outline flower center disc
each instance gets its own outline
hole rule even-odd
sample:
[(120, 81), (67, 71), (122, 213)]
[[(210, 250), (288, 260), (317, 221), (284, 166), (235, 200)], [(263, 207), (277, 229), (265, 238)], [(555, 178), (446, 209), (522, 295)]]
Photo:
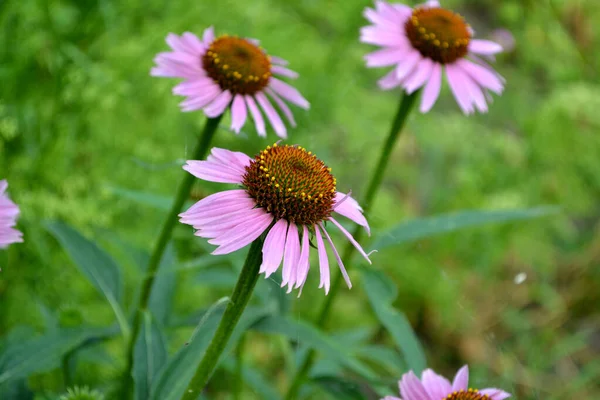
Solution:
[(460, 15), (448, 10), (441, 8), (425, 8), (421, 7), (414, 10), (412, 15), (405, 24), (405, 31), (413, 47), (419, 51), (422, 55), (442, 64), (452, 63), (458, 59), (463, 57), (467, 54), (469, 41), (471, 36), (469, 28), (465, 21)]
[(212, 42), (202, 59), (202, 64), (208, 76), (218, 83), (221, 89), (230, 91), (234, 94), (252, 95), (258, 92), (268, 84), (271, 74), (271, 65), (269, 57), (257, 46), (244, 39), (224, 35)]
[(327, 166), (312, 153), (301, 147), (285, 145), (280, 147), (276, 144), (260, 152), (246, 169), (243, 182), (247, 192), (256, 202), (257, 206), (261, 207), (278, 219), (284, 219), (299, 224), (311, 226), (328, 218), (331, 214), (336, 191), (336, 180)]
[(482, 394), (476, 389), (469, 388), (468, 390), (464, 390), (456, 391), (441, 400), (490, 400), (490, 396)]

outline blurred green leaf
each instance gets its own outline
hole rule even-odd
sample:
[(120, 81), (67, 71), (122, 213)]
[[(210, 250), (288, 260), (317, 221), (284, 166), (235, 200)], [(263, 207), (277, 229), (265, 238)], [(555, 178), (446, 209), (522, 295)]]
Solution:
[(158, 269), (149, 299), (149, 307), (155, 319), (163, 326), (168, 323), (168, 319), (171, 314), (172, 303), (176, 284), (176, 271), (174, 267), (177, 260), (171, 242), (166, 249)]
[(418, 375), (426, 366), (426, 360), (424, 352), (405, 315), (401, 312), (393, 308), (391, 304), (397, 295), (397, 289), (389, 278), (379, 271), (367, 269), (363, 269), (362, 274), (364, 287), (372, 307), (377, 317), (381, 323), (387, 330), (400, 349), (410, 369), (412, 369)]
[(120, 304), (122, 289), (122, 280), (120, 271), (116, 263), (109, 254), (75, 230), (66, 224), (58, 222), (47, 223), (47, 228), (56, 238), (60, 242), (75, 264), (80, 270), (96, 288), (99, 292), (105, 296), (114, 312), (122, 332), (124, 336), (129, 337), (129, 326)]
[(450, 232), (469, 227), (474, 227), (487, 224), (509, 222), (536, 218), (556, 213), (560, 210), (558, 207), (550, 206), (542, 206), (538, 207), (523, 209), (482, 211), (463, 211), (455, 213), (416, 219), (401, 223), (395, 227), (386, 232), (379, 234), (372, 247), (378, 250), (398, 244), (436, 235)]
[(144, 192), (127, 189), (115, 186), (107, 186), (108, 190), (114, 194), (126, 199), (131, 200), (137, 203), (145, 205), (164, 211), (169, 211), (173, 200), (171, 197), (157, 195), (152, 193), (148, 193)]
[[(243, 379), (254, 392), (259, 395), (261, 399), (268, 400), (277, 400), (281, 399), (280, 394), (275, 390), (272, 382), (264, 378), (259, 370), (249, 365), (246, 364), (242, 366), (241, 372)], [(235, 363), (232, 359), (228, 359), (223, 363), (223, 367), (232, 373), (234, 372), (236, 367)]]
[(67, 330), (55, 331), (39, 337), (12, 343), (3, 348), (3, 352), (0, 356), (0, 384), (14, 380), (27, 377), (32, 374), (50, 370), (58, 366), (63, 356), (67, 353), (79, 346), (87, 340), (100, 334), (105, 330), (99, 329), (73, 329)]
[[(220, 321), (222, 313), (211, 307), (198, 325), (191, 340), (175, 354), (174, 358), (161, 370), (152, 388), (151, 399), (156, 400), (179, 400), (192, 377), (192, 376), (215, 332)], [(223, 358), (232, 346), (236, 344), (242, 334), (252, 325), (267, 315), (266, 310), (248, 307), (244, 312), (233, 333), (226, 348), (223, 353)], [(221, 307), (222, 302), (216, 305)]]
[(358, 356), (371, 361), (382, 368), (385, 368), (394, 374), (400, 376), (401, 373), (406, 370), (406, 363), (397, 351), (385, 347), (381, 345), (364, 345), (356, 347), (355, 354)]
[(166, 363), (168, 356), (166, 342), (164, 335), (161, 328), (152, 316), (150, 312), (146, 311), (143, 316), (143, 326), (135, 344), (134, 353), (134, 360), (132, 373), (135, 386), (135, 399), (140, 400), (145, 400), (149, 398), (150, 393), (153, 381), (161, 367)]
[(352, 356), (351, 353), (330, 339), (327, 334), (304, 322), (300, 321), (296, 321), (284, 316), (271, 316), (259, 322), (254, 329), (264, 332), (281, 334), (286, 336), (290, 340), (299, 342), (320, 352), (327, 358), (334, 360), (363, 377), (369, 379), (375, 379), (375, 374), (366, 366)]
[(321, 386), (324, 390), (332, 395), (337, 400), (363, 400), (367, 398), (362, 391), (360, 386), (354, 381), (333, 376), (322, 376), (313, 379), (314, 382)]

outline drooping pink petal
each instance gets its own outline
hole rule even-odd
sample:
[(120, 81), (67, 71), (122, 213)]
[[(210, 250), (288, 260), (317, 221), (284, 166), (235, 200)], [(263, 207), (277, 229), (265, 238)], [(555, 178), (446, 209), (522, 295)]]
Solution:
[(492, 400), (503, 400), (508, 398), (511, 397), (511, 394), (500, 389), (494, 388), (486, 388), (486, 389), (479, 390), (481, 394), (486, 395)]
[(455, 71), (455, 73), (463, 83), (471, 98), (473, 103), (480, 112), (487, 112), (488, 109), (484, 94), (482, 90), (470, 77), (466, 72), (459, 67)]
[(253, 98), (249, 95), (245, 95), (244, 98), (252, 116), (254, 121), (257, 132), (259, 136), (266, 137), (266, 133), (264, 120)]
[(20, 213), (19, 207), (11, 200), (6, 192), (8, 185), (7, 180), (0, 180), (0, 249), (6, 248), (9, 245), (14, 243), (23, 242), (23, 234), (19, 231), (13, 228), (16, 224), (17, 218)]
[(446, 378), (441, 376), (437, 374), (431, 369), (426, 369), (422, 375), (422, 383), (429, 395), (433, 399), (443, 399), (447, 397), (452, 391), (452, 387), (450, 383)]
[(237, 94), (234, 98), (231, 109), (232, 119), (231, 128), (234, 132), (239, 133), (243, 125), (245, 124), (247, 116), (247, 110), (243, 95)]
[[(196, 215), (191, 218), (193, 226), (197, 229), (212, 228), (217, 228), (223, 225), (227, 225), (231, 223), (236, 224), (242, 222), (246, 219), (251, 219), (252, 210), (261, 210), (263, 209), (243, 208), (226, 213), (225, 212), (215, 215), (215, 214), (204, 216), (198, 216)], [(222, 238), (214, 238), (214, 240), (208, 243), (217, 245), (223, 242)], [(190, 218), (186, 218), (187, 221)]]
[(271, 97), (282, 111), (290, 123), (291, 127), (296, 127), (296, 123), (292, 113), (291, 111), (285, 102), (271, 89), (267, 87), (265, 90)]
[(290, 63), (288, 61), (280, 57), (275, 56), (271, 56), (271, 63), (279, 65), (284, 66), (288, 65)]
[(341, 272), (348, 287), (348, 288), (352, 288), (352, 286), (351, 282), (344, 265), (334, 244), (328, 233), (325, 229), (322, 223), (318, 223), (319, 226), (328, 241), (333, 252)]
[(288, 221), (281, 219), (275, 223), (275, 224), (268, 233), (264, 243), (262, 251), (263, 257), (262, 264), (260, 268), (260, 273), (265, 273), (265, 277), (267, 278), (278, 269), (283, 259), (285, 243), (288, 227)]
[(225, 165), (231, 168), (235, 168), (241, 172), (245, 172), (245, 168), (250, 164), (252, 159), (244, 153), (232, 151), (225, 149), (214, 147), (211, 151), (209, 158), (213, 157), (220, 162)]
[(290, 222), (287, 234), (284, 255), (281, 288), (289, 284), (288, 293), (292, 290), (293, 286), (297, 279), (297, 272), (301, 250), (297, 226), (294, 223)]
[(287, 77), (293, 79), (294, 79), (298, 78), (299, 74), (298, 73), (287, 68), (282, 66), (276, 65), (271, 66), (271, 71), (276, 74)]
[(182, 111), (186, 112), (200, 109), (204, 107), (215, 100), (217, 96), (221, 93), (221, 89), (216, 85), (214, 86), (209, 86), (202, 94), (195, 96), (191, 96), (184, 100), (180, 104)]
[(278, 136), (284, 139), (287, 138), (287, 131), (285, 126), (283, 122), (277, 112), (273, 107), (263, 92), (259, 92), (254, 96), (262, 108)]
[(210, 87), (214, 87), (216, 89), (220, 92), (220, 88), (211, 79), (206, 77), (203, 77), (196, 80), (185, 81), (177, 85), (172, 89), (172, 93), (176, 95), (189, 96), (194, 96), (202, 93)]
[(427, 58), (423, 58), (417, 65), (414, 72), (406, 79), (404, 85), (406, 92), (410, 94), (412, 93), (421, 87), (430, 79), (432, 71), (434, 66), (434, 62)]
[(207, 106), (204, 109), (204, 114), (210, 118), (214, 118), (222, 114), (230, 103), (232, 98), (232, 94), (229, 90), (225, 90)]
[(319, 261), (320, 277), (320, 283), (319, 288), (324, 288), (326, 294), (328, 294), (330, 286), (330, 275), (328, 258), (323, 240), (318, 225), (314, 225), (316, 241), (317, 241), (317, 245)]
[(187, 213), (190, 213), (202, 208), (203, 207), (215, 204), (217, 202), (221, 202), (225, 200), (235, 200), (248, 199), (249, 196), (245, 190), (241, 189), (237, 189), (235, 190), (231, 190), (219, 192), (206, 197), (192, 205), (188, 210), (183, 213), (179, 214), (180, 217)]
[(496, 54), (502, 52), (503, 50), (502, 46), (497, 43), (488, 40), (476, 39), (471, 39), (468, 46), (468, 51), (479, 54), (486, 55)]
[(439, 95), (441, 87), (442, 75), (442, 68), (440, 64), (434, 63), (431, 74), (429, 80), (425, 86), (423, 93), (422, 100), (420, 106), (420, 112), (425, 113), (429, 111), (435, 103)]
[(303, 286), (307, 278), (308, 272), (310, 267), (309, 262), (309, 251), (310, 245), (308, 231), (307, 227), (304, 225), (302, 225), (303, 232), (302, 239), (300, 255), (297, 268), (296, 283), (295, 288), (299, 288)]
[(476, 82), (481, 86), (497, 94), (501, 94), (503, 90), (504, 86), (502, 82), (502, 78), (497, 75), (496, 73), (485, 67), (467, 60), (463, 60), (456, 61), (456, 65), (464, 71)]
[(469, 372), (468, 365), (464, 365), (456, 374), (453, 381), (452, 386), (452, 391), (467, 390), (468, 388)]
[(177, 52), (169, 52), (159, 53), (156, 58), (157, 62), (159, 63), (166, 60), (181, 64), (181, 66), (186, 67), (190, 67), (198, 71), (202, 69), (194, 64), (198, 61), (198, 56), (187, 52), (175, 51)]
[(232, 200), (207, 206), (194, 210), (191, 212), (187, 211), (181, 214), (180, 222), (193, 225), (197, 218), (214, 217), (228, 214), (241, 209), (245, 209), (249, 210), (253, 208), (255, 204), (253, 199), (246, 199)]
[(422, 60), (422, 57), (418, 51), (413, 50), (408, 53), (403, 61), (397, 66), (395, 71), (397, 79), (402, 80), (406, 78), (414, 69), (420, 60)]
[(397, 78), (396, 70), (394, 69), (387, 74), (382, 78), (378, 80), (378, 86), (383, 90), (389, 90), (394, 88), (400, 85), (401, 81)]
[(332, 217), (328, 219), (335, 224), (342, 232), (358, 251), (369, 263), (369, 264), (373, 264), (372, 263), (368, 256), (365, 252), (360, 245), (348, 231)]
[(350, 219), (354, 222), (365, 228), (370, 237), (370, 228), (368, 223), (362, 212), (362, 209), (356, 200), (349, 196), (343, 193), (337, 192), (335, 196), (334, 201), (335, 202), (333, 207), (335, 212), (346, 217)]
[(269, 86), (279, 95), (283, 98), (295, 104), (304, 109), (309, 109), (310, 105), (308, 101), (302, 96), (298, 90), (284, 82), (276, 78), (272, 77), (270, 80)]
[(406, 57), (408, 50), (404, 48), (384, 48), (368, 54), (364, 57), (366, 61), (368, 67), (382, 67), (396, 64)]
[(268, 227), (272, 222), (273, 216), (267, 213), (262, 213), (264, 214), (251, 221), (249, 221), (244, 224), (240, 224), (235, 230), (239, 233), (235, 236), (235, 240), (232, 240), (218, 247), (212, 254), (217, 255), (230, 253), (244, 247), (258, 238)]
[(221, 165), (216, 165), (208, 161), (201, 161), (191, 160), (182, 168), (198, 178), (212, 182), (227, 183), (241, 183), (243, 175), (234, 169), (225, 167)]
[(424, 387), (421, 382), (413, 372), (413, 370), (403, 375), (402, 379), (399, 384), (400, 388), (400, 393), (403, 399), (410, 400), (432, 400), (427, 393)]
[[(460, 71), (456, 65), (452, 64), (448, 64), (446, 67), (446, 73), (451, 90), (456, 100), (463, 112), (467, 115), (471, 114), (474, 110), (472, 104), (472, 100), (470, 95), (464, 82), (461, 78)], [(457, 70), (459, 71), (457, 74)]]
[(209, 45), (214, 41), (215, 37), (214, 32), (214, 28), (215, 27), (211, 26), (208, 28), (204, 30), (202, 40), (204, 44), (207, 48), (211, 46)]

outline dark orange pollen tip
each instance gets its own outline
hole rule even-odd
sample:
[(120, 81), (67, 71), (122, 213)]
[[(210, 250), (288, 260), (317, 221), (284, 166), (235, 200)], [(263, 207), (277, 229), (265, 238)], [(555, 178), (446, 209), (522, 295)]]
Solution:
[(202, 65), (207, 74), (211, 78), (224, 90), (229, 90), (232, 94), (253, 95), (267, 86), (271, 75), (271, 64), (269, 56), (258, 46), (245, 39), (227, 35), (223, 35), (212, 42), (210, 46), (202, 58)]
[(468, 390), (455, 391), (447, 396), (442, 400), (492, 400), (488, 395), (480, 393), (478, 389), (469, 388)]
[(468, 52), (468, 45), (471, 37), (470, 28), (461, 15), (445, 9), (437, 7), (433, 8), (420, 7), (415, 8), (412, 15), (405, 24), (405, 29), (407, 36), (413, 47), (419, 51), (422, 56), (429, 58), (438, 63), (445, 64), (452, 63), (458, 59), (463, 58)]
[(277, 219), (284, 219), (297, 224), (311, 226), (327, 219), (333, 211), (333, 206), (336, 193), (336, 180), (331, 173), (331, 168), (327, 167), (316, 155), (302, 147), (286, 145), (280, 147), (277, 143), (260, 152), (249, 165), (243, 178), (243, 183), (247, 192), (255, 201), (258, 207), (263, 208)]

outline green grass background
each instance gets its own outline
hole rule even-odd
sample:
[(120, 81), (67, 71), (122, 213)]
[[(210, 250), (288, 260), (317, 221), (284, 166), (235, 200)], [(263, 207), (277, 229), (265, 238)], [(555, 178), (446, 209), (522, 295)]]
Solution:
[[(166, 50), (166, 33), (189, 31), (199, 34), (211, 24), (217, 32), (259, 38), (266, 51), (290, 60), (290, 67), (301, 74), (294, 84), (312, 104), (309, 112), (294, 109), (299, 128), (290, 131), (290, 141), (311, 149), (331, 166), (341, 189), (361, 197), (400, 98), (399, 91), (380, 92), (375, 83), (385, 70), (366, 70), (362, 57), (373, 48), (358, 42), (358, 29), (366, 23), (361, 14), (368, 1), (348, 0), (163, 1), (153, 0), (31, 0), (0, 2), (0, 178), (8, 178), (10, 195), (23, 211), (19, 224), (26, 241), (4, 252), (0, 277), (0, 335), (25, 325), (42, 332), (47, 310), (57, 315), (62, 326), (111, 323), (112, 312), (44, 228), (45, 220), (65, 220), (109, 249), (124, 266), (128, 288), (135, 287), (142, 275), (135, 263), (118, 249), (121, 241), (150, 250), (165, 214), (115, 193), (117, 187), (171, 197), (184, 173), (180, 168), (205, 120), (200, 112), (181, 114), (171, 90), (176, 81), (149, 77), (155, 53)], [(516, 40), (515, 51), (499, 56), (495, 67), (507, 80), (505, 94), (495, 98), (488, 114), (464, 117), (446, 87), (431, 114), (413, 114), (396, 149), (369, 222), (379, 231), (407, 219), (467, 209), (506, 209), (549, 204), (561, 206), (562, 213), (541, 219), (456, 232), (375, 253), (373, 267), (391, 275), (400, 293), (395, 305), (406, 313), (427, 351), (430, 366), (450, 376), (462, 363), (470, 363), (476, 384), (505, 387), (519, 399), (591, 399), (600, 397), (600, 136), (600, 29), (600, 6), (596, 0), (535, 1), (531, 0), (450, 0), (442, 3), (463, 13), (481, 38), (490, 38), (496, 28), (510, 29)], [(336, 331), (360, 328), (371, 329), (372, 341), (390, 344), (390, 339), (378, 327), (354, 270), (352, 291), (343, 289), (327, 328)], [(192, 268), (180, 273), (173, 312), (182, 315), (208, 305), (230, 291), (198, 284)], [(288, 378), (281, 371), (282, 357), (273, 338), (253, 333), (248, 340), (249, 358), (263, 370), (275, 387), (284, 390)], [(101, 387), (123, 368), (122, 344), (111, 343), (106, 351), (90, 352), (89, 357), (109, 360), (101, 367), (83, 363), (73, 382)], [(277, 139), (271, 129), (268, 140), (259, 139), (249, 123), (238, 137), (222, 129), (213, 144), (253, 154)], [(301, 298), (291, 297), (293, 319), (310, 320), (323, 297), (313, 273)], [(206, 253), (206, 246), (182, 225), (174, 235), (180, 261)], [(30, 377), (28, 384), (42, 396), (66, 390), (59, 370)], [(198, 184), (197, 194), (206, 195), (226, 186)], [(215, 383), (215, 398), (227, 398), (225, 381)], [(526, 272), (526, 282), (515, 285), (514, 276)]]

